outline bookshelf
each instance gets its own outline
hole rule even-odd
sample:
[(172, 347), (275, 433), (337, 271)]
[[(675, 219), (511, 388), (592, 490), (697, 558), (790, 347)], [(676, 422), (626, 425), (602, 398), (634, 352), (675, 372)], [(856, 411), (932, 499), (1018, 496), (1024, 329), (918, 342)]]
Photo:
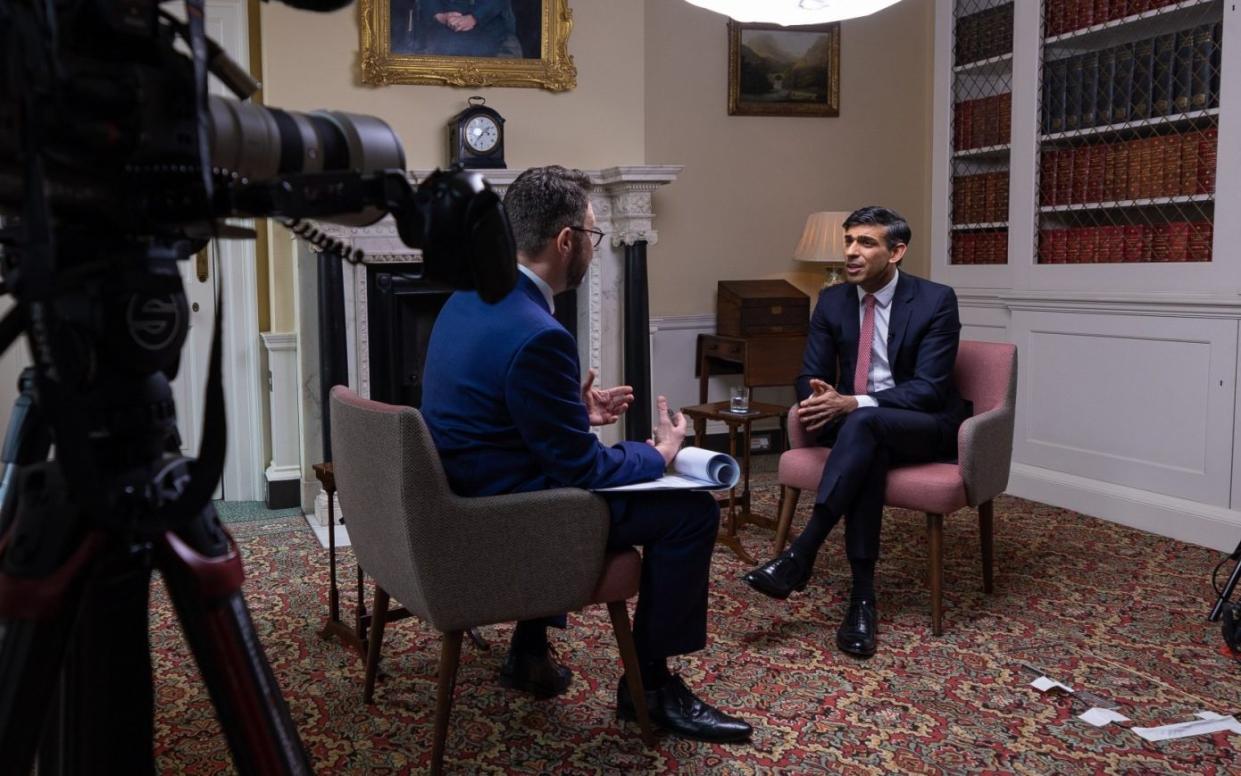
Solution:
[(950, 262), (959, 265), (1007, 265), (1009, 174), (1011, 146), (1013, 35), (1014, 3), (994, 0), (954, 0), (953, 80), (951, 201)]
[[(1241, 4), (1230, 0), (1020, 0), (1013, 7), (1011, 50), (964, 61), (957, 55), (960, 19), (982, 10), (961, 0), (935, 0), (934, 80), (930, 223), (931, 277), (956, 289), (964, 338), (1015, 342), (1022, 355), (1010, 493), (1201, 544), (1231, 550), (1241, 532), (1241, 215), (1241, 44)], [(993, 146), (964, 142), (961, 102), (1009, 91), (1009, 137)], [(960, 191), (979, 175), (1007, 174), (1007, 212), (1000, 215), (998, 191), (987, 210)], [(1122, 49), (1123, 77), (1118, 101), (1115, 58)]]

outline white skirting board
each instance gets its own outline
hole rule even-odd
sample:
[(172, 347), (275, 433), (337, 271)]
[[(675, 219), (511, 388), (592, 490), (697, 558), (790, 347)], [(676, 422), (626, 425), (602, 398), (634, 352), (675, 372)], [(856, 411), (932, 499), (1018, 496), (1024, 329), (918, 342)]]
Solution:
[(1025, 464), (1013, 463), (1007, 492), (1011, 495), (1075, 511), (1167, 537), (1230, 553), (1241, 540), (1241, 512), (1082, 477)]

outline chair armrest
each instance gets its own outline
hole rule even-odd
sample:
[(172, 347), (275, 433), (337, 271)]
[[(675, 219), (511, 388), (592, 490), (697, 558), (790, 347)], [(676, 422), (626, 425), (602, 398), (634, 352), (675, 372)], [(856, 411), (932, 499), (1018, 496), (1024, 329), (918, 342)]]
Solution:
[(1014, 414), (1012, 410), (1000, 407), (968, 418), (961, 424), (958, 434), (958, 451), (960, 471), (965, 486), (968, 503), (972, 506), (988, 501), (1003, 492), (1007, 486), (1011, 464), (1014, 429)]
[(415, 546), (416, 563), (425, 570), (423, 587), (432, 624), (443, 630), (552, 615), (575, 610), (588, 602), (602, 570), (610, 522), (606, 501), (582, 489), (563, 488), (551, 490), (480, 498), (451, 497), (438, 524), (434, 542), (428, 542), (423, 553)]
[(795, 402), (789, 409), (787, 422), (789, 449), (794, 449), (815, 446), (815, 441), (810, 433), (805, 428), (800, 420), (797, 411), (799, 404)]

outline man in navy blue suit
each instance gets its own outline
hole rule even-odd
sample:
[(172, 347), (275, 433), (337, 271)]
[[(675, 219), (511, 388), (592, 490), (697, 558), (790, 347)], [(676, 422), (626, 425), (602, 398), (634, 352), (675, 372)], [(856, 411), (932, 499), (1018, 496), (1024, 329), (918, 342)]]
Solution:
[[(503, 202), (513, 229), (520, 272), (516, 288), (493, 306), (485, 303), (473, 292), (455, 292), (438, 315), (428, 347), (422, 409), (454, 491), (463, 496), (481, 496), (562, 487), (603, 488), (656, 479), (676, 455), (687, 431), (684, 416), (670, 417), (665, 397), (657, 397), (658, 425), (648, 443), (622, 442), (609, 448), (601, 444), (590, 427), (614, 422), (635, 398), (628, 385), (606, 391), (594, 388), (592, 371), (582, 384), (575, 340), (553, 316), (554, 295), (577, 287), (588, 270), (595, 244), (602, 238), (588, 196), (591, 183), (586, 174), (555, 166), (527, 170), (512, 183)], [(656, 724), (680, 736), (719, 742), (746, 740), (751, 726), (702, 702), (667, 666), (667, 657), (698, 651), (705, 646), (709, 566), (720, 513), (712, 496), (698, 491), (600, 494), (608, 501), (612, 518), (609, 547), (643, 546), (643, 560), (634, 634), (650, 715)], [(501, 674), (502, 684), (546, 697), (566, 691), (572, 672), (551, 658), (546, 625), (564, 625), (564, 617), (518, 623)], [(616, 692), (619, 717), (634, 719), (632, 701), (622, 680)]]
[(819, 548), (838, 519), (845, 517), (846, 549), (853, 577), (850, 605), (836, 635), (839, 649), (855, 657), (870, 657), (876, 650), (878, 619), (874, 581), (886, 478), (890, 466), (955, 458), (957, 429), (972, 409), (955, 388), (952, 378), (960, 332), (957, 302), (953, 289), (897, 270), (912, 236), (908, 223), (893, 210), (866, 206), (845, 219), (846, 282), (823, 290), (814, 311), (801, 374), (797, 380), (798, 416), (808, 431), (818, 433), (818, 442), (832, 448), (817, 490), (813, 514), (806, 528), (785, 552), (742, 577), (759, 592), (782, 599), (808, 585)]

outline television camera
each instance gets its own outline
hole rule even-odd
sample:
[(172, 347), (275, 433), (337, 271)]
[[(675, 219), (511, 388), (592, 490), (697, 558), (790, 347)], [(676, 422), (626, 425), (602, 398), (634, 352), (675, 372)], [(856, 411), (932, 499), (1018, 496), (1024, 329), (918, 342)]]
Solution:
[[(147, 635), (151, 570), (160, 570), (240, 773), (307, 773), (311, 768), (245, 605), (239, 552), (209, 502), (222, 470), (225, 448), (218, 306), (199, 458), (180, 456), (170, 381), (177, 375), (189, 312), (177, 265), (214, 239), (253, 236), (229, 219), (269, 216), (325, 249), (358, 260), (313, 227), (314, 220), (365, 226), (391, 213), (403, 242), (422, 251), (426, 276), (495, 301), (516, 281), (513, 241), (499, 198), (478, 173), (452, 169), (410, 185), (399, 138), (378, 118), (335, 111), (292, 112), (244, 102), (258, 87), (204, 32), (204, 0), (185, 0), (183, 20), (155, 0), (0, 0), (0, 291), (15, 302), (0, 321), (0, 352), (24, 333), (32, 355), (5, 439), (0, 501), (0, 773), (28, 774), (37, 755), (41, 771), (153, 773), (153, 687)], [(296, 7), (326, 11), (344, 5), (337, 0), (285, 0)], [(209, 73), (237, 99), (209, 94)]]

